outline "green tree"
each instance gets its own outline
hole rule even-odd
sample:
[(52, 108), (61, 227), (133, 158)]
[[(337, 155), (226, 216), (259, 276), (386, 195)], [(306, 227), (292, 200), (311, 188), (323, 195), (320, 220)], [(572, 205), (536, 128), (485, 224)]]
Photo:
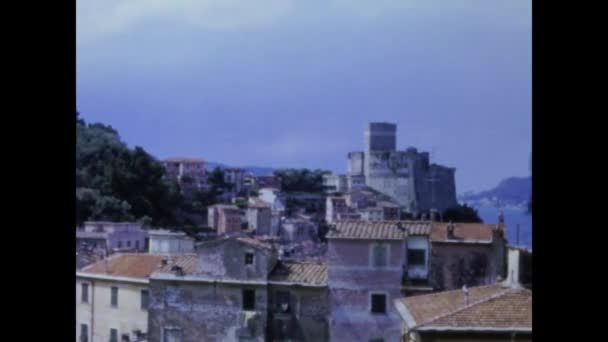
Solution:
[(443, 221), (448, 221), (466, 223), (464, 222), (477, 223), (481, 223), (483, 222), (478, 213), (477, 210), (464, 204), (465, 205), (459, 205), (455, 207), (451, 208), (447, 210), (442, 213), (442, 217)]
[(302, 192), (319, 193), (323, 192), (323, 175), (330, 174), (330, 171), (320, 170), (316, 170), (312, 171), (307, 169), (280, 169), (274, 171), (274, 175), (280, 178), (282, 191), (289, 192)]

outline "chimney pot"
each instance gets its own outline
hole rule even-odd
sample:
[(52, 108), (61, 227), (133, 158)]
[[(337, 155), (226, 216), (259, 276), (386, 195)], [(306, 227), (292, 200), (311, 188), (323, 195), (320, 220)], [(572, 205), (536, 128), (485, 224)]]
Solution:
[(464, 298), (464, 305), (468, 305), (469, 301), (469, 294), (468, 289), (466, 285), (463, 285), (462, 292), (463, 290)]

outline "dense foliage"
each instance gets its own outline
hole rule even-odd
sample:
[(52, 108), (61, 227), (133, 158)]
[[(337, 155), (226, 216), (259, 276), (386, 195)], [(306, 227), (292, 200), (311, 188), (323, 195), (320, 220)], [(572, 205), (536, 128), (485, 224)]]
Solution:
[(323, 174), (330, 174), (330, 171), (301, 169), (281, 169), (274, 171), (274, 175), (281, 179), (281, 183), (282, 191), (287, 192), (302, 192), (319, 193), (323, 192)]
[(89, 124), (77, 117), (76, 132), (77, 136), (76, 153), (76, 200), (77, 208), (76, 223), (79, 224), (86, 220), (130, 220), (145, 219), (153, 225), (174, 225), (178, 223), (175, 216), (175, 211), (181, 204), (182, 199), (178, 183), (166, 181), (163, 176), (164, 170), (162, 164), (140, 147), (130, 148), (121, 140), (117, 131), (111, 127), (99, 123)]
[(478, 213), (477, 210), (464, 204), (465, 205), (458, 205), (457, 207), (451, 208), (447, 210), (442, 213), (442, 217), (443, 221), (448, 221), (466, 223), (464, 222), (477, 223), (481, 223), (483, 222)]

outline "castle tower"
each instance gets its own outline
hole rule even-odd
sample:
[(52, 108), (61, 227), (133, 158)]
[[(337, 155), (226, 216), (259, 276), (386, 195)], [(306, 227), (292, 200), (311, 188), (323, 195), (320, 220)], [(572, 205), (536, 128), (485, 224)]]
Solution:
[(364, 173), (366, 178), (370, 176), (370, 172), (372, 168), (372, 157), (371, 159), (372, 152), (391, 152), (396, 150), (396, 124), (382, 122), (384, 123), (370, 123), (364, 131), (364, 150), (365, 158)]

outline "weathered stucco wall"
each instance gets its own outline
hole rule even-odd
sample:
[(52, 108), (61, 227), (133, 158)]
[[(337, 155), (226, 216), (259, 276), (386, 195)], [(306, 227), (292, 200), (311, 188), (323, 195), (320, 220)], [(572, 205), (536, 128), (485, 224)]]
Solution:
[[(149, 337), (150, 342), (162, 342), (163, 328), (169, 327), (181, 329), (182, 342), (215, 341), (264, 341), (266, 334), (265, 330), (267, 317), (267, 290), (265, 286), (237, 285), (214, 283), (190, 282), (176, 282), (162, 281), (153, 279), (150, 284)], [(255, 290), (255, 316), (248, 325), (243, 324), (243, 289)]]
[[(402, 241), (384, 241), (390, 246), (387, 265), (380, 268), (372, 266), (370, 262), (371, 244), (377, 241), (337, 240), (331, 239), (329, 245), (328, 255), (329, 259), (328, 279), (331, 311), (330, 330), (330, 337), (332, 341), (367, 341), (374, 338), (383, 338), (387, 341), (397, 341), (400, 335), (400, 318), (392, 303), (393, 299), (400, 297), (401, 284), (404, 256), (404, 247)], [(373, 293), (386, 294), (386, 314), (371, 313), (371, 297)]]
[[(297, 286), (271, 285), (269, 288), (269, 306), (270, 310), (269, 323), (269, 339), (291, 339), (304, 342), (322, 342), (329, 341), (329, 318), (330, 314), (329, 297), (329, 293), (327, 287), (317, 288), (313, 288)], [(289, 305), (288, 312), (285, 314), (280, 306), (279, 292), (285, 292), (289, 293)]]
[(431, 249), (431, 254), (429, 274), (429, 283), (437, 290), (447, 290), (458, 289), (466, 284), (468, 287), (494, 283), (502, 272), (499, 266), (495, 249), (491, 245), (471, 244), (433, 243)]

